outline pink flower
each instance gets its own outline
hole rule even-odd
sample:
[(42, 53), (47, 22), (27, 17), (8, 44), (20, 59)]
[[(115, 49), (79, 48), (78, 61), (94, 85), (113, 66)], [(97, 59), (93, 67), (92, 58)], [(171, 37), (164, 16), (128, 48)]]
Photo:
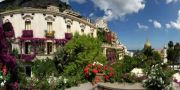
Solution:
[(7, 73), (7, 69), (5, 65), (2, 70), (3, 71), (3, 75), (6, 75)]

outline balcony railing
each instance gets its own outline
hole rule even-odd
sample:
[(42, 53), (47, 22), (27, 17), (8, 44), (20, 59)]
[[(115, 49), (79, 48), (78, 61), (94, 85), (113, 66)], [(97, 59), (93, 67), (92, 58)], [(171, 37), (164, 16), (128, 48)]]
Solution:
[(10, 38), (14, 37), (14, 32), (12, 31), (7, 31), (9, 32), (5, 32), (5, 37)]
[(33, 37), (33, 31), (31, 30), (23, 30), (22, 33), (22, 37), (29, 37), (27, 38)]
[(45, 36), (48, 38), (54, 38), (55, 31), (51, 31), (45, 30)]
[(31, 54), (21, 54), (20, 56), (22, 57), (20, 58), (27, 62), (32, 61), (35, 57), (37, 55)]
[(72, 33), (65, 33), (65, 39), (70, 40), (72, 37)]

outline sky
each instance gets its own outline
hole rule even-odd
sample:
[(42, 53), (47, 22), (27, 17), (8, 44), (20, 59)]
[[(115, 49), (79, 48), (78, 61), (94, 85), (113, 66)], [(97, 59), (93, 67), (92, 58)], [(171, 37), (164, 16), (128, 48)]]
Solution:
[(71, 5), (71, 7), (82, 15), (86, 17), (88, 17), (94, 20), (98, 18), (102, 18), (108, 22), (109, 29), (112, 31), (117, 33), (120, 42), (126, 46), (130, 50), (138, 49), (142, 49), (146, 40), (148, 39), (151, 43), (152, 47), (156, 49), (160, 49), (171, 40), (175, 43), (180, 41), (180, 0), (61, 0)]
[(120, 42), (126, 46), (130, 50), (138, 49), (142, 49), (146, 40), (148, 39), (151, 43), (152, 47), (156, 49), (160, 49), (171, 40), (175, 42), (180, 42), (180, 0), (60, 0), (64, 2), (65, 2), (71, 6), (73, 10), (74, 10), (80, 13), (80, 14), (93, 20), (95, 20), (98, 18), (102, 18), (108, 22), (109, 29), (112, 31), (117, 33)]

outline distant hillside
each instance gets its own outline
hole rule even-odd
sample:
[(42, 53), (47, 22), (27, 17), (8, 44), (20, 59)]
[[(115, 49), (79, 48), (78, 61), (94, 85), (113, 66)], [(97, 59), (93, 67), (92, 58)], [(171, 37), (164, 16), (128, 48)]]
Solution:
[(45, 8), (49, 5), (54, 5), (59, 7), (60, 11), (62, 11), (66, 9), (70, 9), (71, 7), (67, 4), (59, 0), (6, 0), (0, 3), (0, 12), (7, 10), (11, 10), (24, 7), (28, 7), (39, 8)]

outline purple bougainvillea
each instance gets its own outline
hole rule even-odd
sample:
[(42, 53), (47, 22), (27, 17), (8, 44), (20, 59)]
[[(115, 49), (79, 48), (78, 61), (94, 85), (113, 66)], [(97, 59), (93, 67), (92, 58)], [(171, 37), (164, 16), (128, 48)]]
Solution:
[(23, 30), (22, 33), (22, 37), (33, 37), (33, 31), (31, 30)]
[(72, 33), (65, 33), (65, 39), (70, 40), (72, 37)]
[[(10, 55), (9, 51), (8, 53), (9, 49), (8, 51), (8, 47), (7, 44), (8, 46), (7, 42), (8, 43), (6, 39), (7, 37), (6, 38), (4, 33), (5, 31), (3, 31), (2, 27), (0, 25), (0, 59), (1, 61), (0, 62), (10, 65), (12, 67), (14, 67), (16, 63), (16, 61), (14, 57)], [(14, 31), (10, 31), (13, 30), (12, 27), (12, 25), (8, 23), (9, 24), (5, 25), (2, 26), (6, 26), (6, 28), (7, 30), (8, 28), (7, 26), (10, 26), (9, 27), (9, 29), (12, 29), (10, 30), (8, 30), (5, 32), (12, 32)]]
[(31, 55), (27, 54), (21, 54), (21, 59), (25, 60), (25, 62), (28, 62), (34, 59), (36, 55), (34, 54), (29, 54)]

